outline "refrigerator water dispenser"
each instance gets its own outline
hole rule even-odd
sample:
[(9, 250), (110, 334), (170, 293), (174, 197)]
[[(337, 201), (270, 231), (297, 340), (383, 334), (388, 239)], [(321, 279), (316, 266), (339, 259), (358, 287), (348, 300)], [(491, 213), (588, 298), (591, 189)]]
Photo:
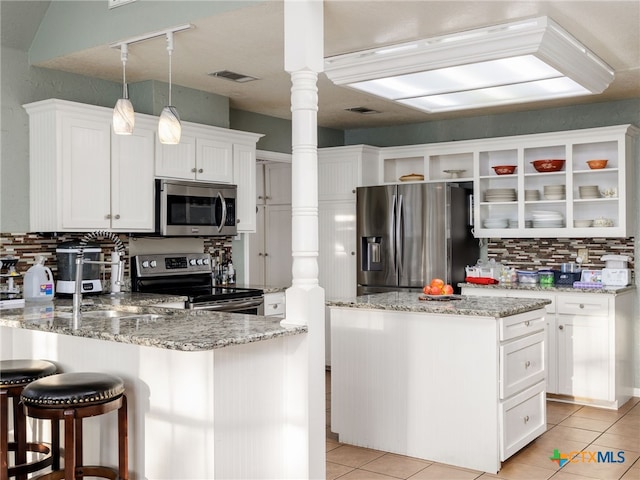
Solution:
[(382, 240), (382, 236), (370, 236), (361, 238), (362, 243), (361, 247), (362, 257), (362, 271), (380, 271), (383, 269), (382, 264), (381, 246)]

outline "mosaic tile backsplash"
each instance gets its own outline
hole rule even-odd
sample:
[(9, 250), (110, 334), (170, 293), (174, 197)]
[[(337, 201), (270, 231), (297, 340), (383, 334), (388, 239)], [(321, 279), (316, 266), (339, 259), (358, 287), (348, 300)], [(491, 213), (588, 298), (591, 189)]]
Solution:
[(582, 264), (582, 269), (602, 269), (605, 265), (600, 258), (606, 254), (623, 255), (630, 257), (629, 268), (634, 268), (634, 248), (635, 238), (600, 238), (552, 239), (548, 238), (536, 239), (530, 238), (518, 239), (514, 238), (504, 239), (490, 239), (487, 244), (487, 256), (488, 260), (494, 259), (504, 265), (524, 270), (553, 269), (560, 269), (561, 263), (575, 262), (580, 249), (588, 249), (588, 260)]
[[(62, 242), (74, 240), (79, 240), (83, 237), (84, 233), (76, 233), (49, 235), (41, 235), (37, 233), (0, 233), (0, 257), (11, 256), (19, 257), (19, 261), (16, 267), (17, 272), (23, 274), (33, 265), (38, 256), (45, 256), (45, 265), (51, 269), (55, 279), (57, 271), (56, 247)], [(232, 237), (210, 237), (204, 239), (204, 251), (218, 258), (222, 252), (226, 261), (230, 261), (232, 257)], [(125, 246), (125, 277), (130, 276), (130, 264), (129, 245), (131, 238), (125, 233), (118, 236)], [(111, 252), (112, 242), (108, 240), (97, 239), (96, 242), (104, 246), (103, 253)], [(16, 284), (22, 286), (22, 277), (16, 279)]]

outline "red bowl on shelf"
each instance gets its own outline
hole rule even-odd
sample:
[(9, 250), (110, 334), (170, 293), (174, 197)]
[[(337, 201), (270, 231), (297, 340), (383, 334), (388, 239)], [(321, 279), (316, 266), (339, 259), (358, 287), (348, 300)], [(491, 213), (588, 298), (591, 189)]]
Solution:
[(564, 159), (547, 159), (543, 160), (539, 160), (533, 161), (531, 163), (538, 172), (551, 172), (560, 171), (564, 167), (565, 161)]
[(516, 166), (514, 165), (503, 165), (499, 166), (494, 166), (492, 167), (494, 170), (496, 174), (501, 175), (513, 174), (516, 170)]

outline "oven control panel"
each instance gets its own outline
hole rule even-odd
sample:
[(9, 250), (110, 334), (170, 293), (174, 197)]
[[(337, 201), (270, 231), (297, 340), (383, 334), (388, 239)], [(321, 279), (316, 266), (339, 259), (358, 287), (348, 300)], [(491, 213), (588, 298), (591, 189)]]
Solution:
[(181, 275), (193, 273), (211, 273), (211, 256), (207, 253), (190, 253), (188, 254), (158, 254), (140, 255), (133, 257), (134, 263), (134, 267), (137, 277), (144, 277), (166, 275)]

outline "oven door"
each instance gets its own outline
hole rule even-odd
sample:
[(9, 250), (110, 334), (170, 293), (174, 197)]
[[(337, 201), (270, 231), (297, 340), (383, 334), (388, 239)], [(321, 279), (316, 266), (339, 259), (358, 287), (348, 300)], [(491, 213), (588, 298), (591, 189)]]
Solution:
[(222, 312), (257, 315), (264, 315), (264, 301), (262, 296), (258, 297), (240, 298), (234, 299), (216, 300), (208, 302), (187, 303), (187, 308), (194, 310), (204, 310)]
[(180, 181), (175, 180), (157, 179), (156, 184), (156, 217), (159, 233), (166, 236), (231, 236), (237, 234), (236, 221), (236, 210), (235, 206), (237, 189), (235, 185), (212, 184)]

